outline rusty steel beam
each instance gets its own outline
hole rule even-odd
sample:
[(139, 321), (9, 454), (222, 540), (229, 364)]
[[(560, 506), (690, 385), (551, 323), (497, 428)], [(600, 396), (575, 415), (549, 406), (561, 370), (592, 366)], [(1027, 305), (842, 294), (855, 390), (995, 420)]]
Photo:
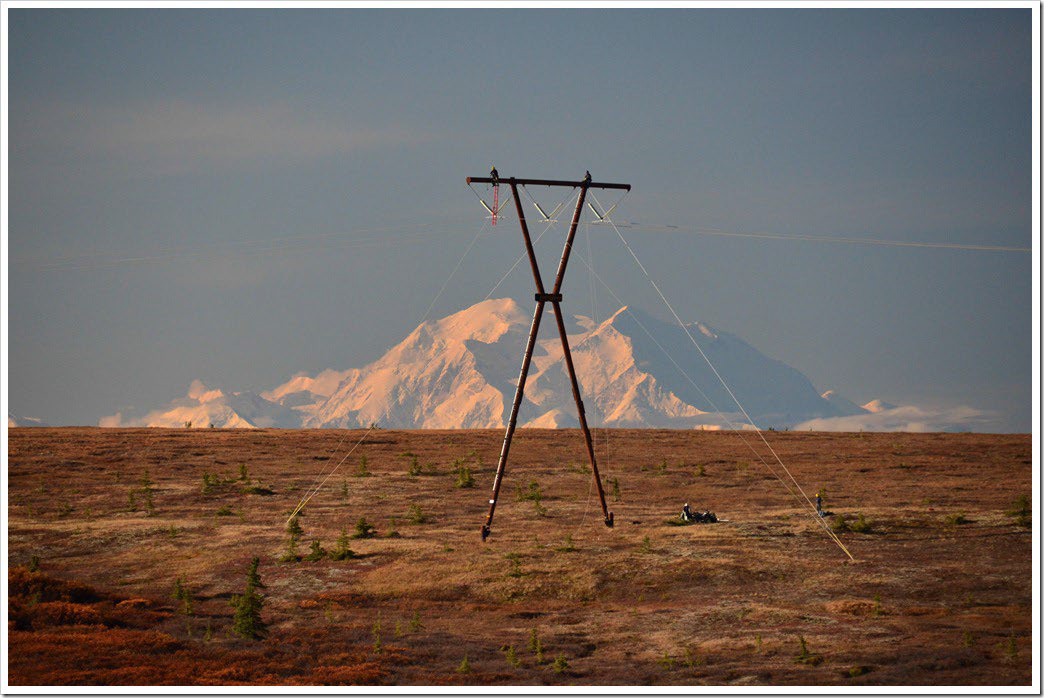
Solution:
[[(583, 181), (556, 180), (512, 178), (504, 178), (502, 177), (498, 179), (499, 183), (503, 183), (523, 185), (561, 186), (572, 187), (580, 187), (584, 185)], [(628, 192), (631, 188), (631, 184), (594, 182), (590, 182), (586, 184), (587, 188), (627, 190)], [(495, 181), (489, 177), (467, 177), (465, 181), (469, 184), (478, 183), (486, 183), (491, 184)]]

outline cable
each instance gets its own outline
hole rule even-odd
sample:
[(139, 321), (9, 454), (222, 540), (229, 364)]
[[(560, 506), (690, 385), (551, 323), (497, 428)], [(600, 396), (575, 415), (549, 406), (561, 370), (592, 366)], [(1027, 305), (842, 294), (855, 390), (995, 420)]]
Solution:
[(810, 507), (814, 518), (847, 556), (854, 561), (854, 558), (837, 536), (829, 529), (824, 521), (818, 515), (813, 504), (792, 474), (766, 439), (761, 431), (725, 381), (701, 348), (659, 287), (652, 278), (616, 225), (608, 219), (621, 241), (682, 329), (740, 410), (783, 470), (789, 477)]
[[(376, 428), (381, 418), (386, 417), (389, 406), (381, 416), (373, 422), (359, 440), (337, 464), (326, 475), (318, 485), (313, 484), (326, 472), (325, 468), (320, 471), (313, 483), (306, 492), (304, 496), (287, 521), (293, 518), (322, 488), (329, 479), (366, 438), (372, 430)], [(459, 269), (466, 257), (485, 229), (487, 221), (484, 219), (476, 234), (472, 240), (427, 308), (418, 325), (423, 325), (435, 304)], [(347, 434), (347, 431), (335, 447), (333, 453), (337, 453)]]
[[(1032, 252), (1032, 248), (967, 243), (904, 241), (857, 237), (842, 237), (803, 235), (792, 235), (764, 232), (725, 231), (711, 228), (687, 228), (675, 225), (644, 224), (636, 222), (625, 222), (618, 226), (643, 231), (686, 232), (698, 235), (779, 240), (786, 241), (820, 242), (918, 248), (1027, 253)], [(608, 219), (597, 221), (594, 224), (608, 224), (612, 222)]]

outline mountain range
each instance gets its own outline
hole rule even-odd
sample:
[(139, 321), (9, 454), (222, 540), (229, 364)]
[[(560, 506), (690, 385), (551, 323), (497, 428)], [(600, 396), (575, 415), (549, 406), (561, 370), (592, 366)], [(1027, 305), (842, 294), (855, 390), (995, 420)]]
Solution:
[[(117, 415), (101, 419), (100, 426), (349, 428), (376, 425), (400, 428), (496, 428), (504, 426), (510, 410), (531, 316), (511, 299), (489, 299), (438, 320), (424, 322), (375, 361), (363, 367), (298, 375), (270, 390), (229, 392), (194, 381), (186, 395), (140, 417)], [(832, 391), (818, 393), (811, 380), (799, 371), (764, 354), (740, 338), (695, 321), (686, 326), (714, 368), (700, 355), (683, 329), (626, 305), (599, 323), (579, 314), (568, 318), (567, 330), (589, 422), (593, 426), (721, 429), (726, 428), (806, 428), (829, 429), (838, 424), (858, 430), (863, 422), (887, 429), (931, 430), (953, 428), (950, 424), (933, 424), (928, 414), (911, 407), (899, 407), (876, 400), (861, 406)], [(544, 338), (538, 340), (520, 413), (519, 426), (549, 428), (577, 426), (578, 422), (560, 341), (549, 317), (543, 319)], [(961, 419), (975, 418), (975, 414), (962, 413)], [(736, 405), (742, 403), (750, 420)]]

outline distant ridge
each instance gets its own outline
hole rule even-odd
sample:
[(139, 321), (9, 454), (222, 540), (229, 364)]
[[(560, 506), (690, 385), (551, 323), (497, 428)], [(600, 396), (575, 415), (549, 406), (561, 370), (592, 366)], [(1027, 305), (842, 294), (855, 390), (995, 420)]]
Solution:
[[(446, 317), (421, 324), (377, 360), (361, 368), (323, 371), (314, 376), (299, 374), (271, 390), (229, 392), (194, 382), (185, 396), (139, 418), (116, 416), (101, 421), (104, 426), (131, 425), (178, 427), (363, 427), (375, 422), (387, 427), (416, 428), (502, 428), (513, 396), (521, 353), (531, 318), (514, 300), (488, 299)], [(680, 328), (625, 306), (598, 324), (583, 316), (570, 317), (567, 329), (590, 423), (599, 427), (744, 428), (747, 422)], [(741, 339), (695, 322), (690, 329), (760, 427), (788, 428), (807, 420), (845, 416), (866, 411), (830, 391), (821, 396), (807, 377), (783, 363), (767, 357)], [(575, 408), (557, 336), (539, 339), (520, 416), (522, 426), (553, 428), (577, 426)], [(696, 386), (670, 362), (644, 332), (643, 325), (684, 368)]]

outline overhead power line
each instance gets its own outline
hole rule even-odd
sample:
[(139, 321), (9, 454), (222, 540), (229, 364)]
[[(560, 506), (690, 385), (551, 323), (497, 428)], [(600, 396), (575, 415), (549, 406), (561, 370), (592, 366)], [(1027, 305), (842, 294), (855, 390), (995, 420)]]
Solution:
[[(729, 231), (710, 228), (687, 228), (683, 226), (660, 224), (646, 224), (638, 222), (616, 223), (619, 228), (626, 228), (648, 232), (678, 232), (709, 236), (748, 238), (808, 242), (818, 242), (920, 248), (1029, 253), (1031, 248), (970, 243), (911, 241), (893, 240), (874, 238), (830, 236), (798, 235), (764, 232)], [(601, 224), (598, 220), (591, 224)]]

